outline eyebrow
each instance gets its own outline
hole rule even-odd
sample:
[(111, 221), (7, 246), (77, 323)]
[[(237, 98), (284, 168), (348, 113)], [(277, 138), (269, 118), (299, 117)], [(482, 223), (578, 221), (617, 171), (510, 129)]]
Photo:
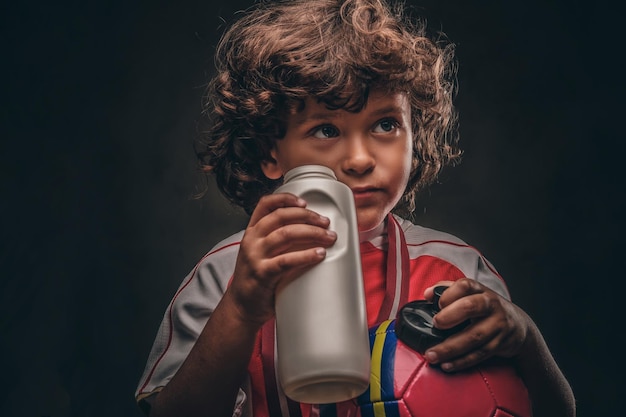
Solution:
[(391, 113), (403, 113), (403, 108), (399, 105), (394, 104), (390, 104), (390, 105), (382, 107), (382, 108), (374, 110), (371, 115), (379, 115)]

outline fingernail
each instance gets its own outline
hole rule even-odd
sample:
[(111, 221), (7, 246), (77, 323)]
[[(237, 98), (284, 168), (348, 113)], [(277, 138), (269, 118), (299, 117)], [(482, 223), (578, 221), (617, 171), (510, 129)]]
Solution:
[(326, 234), (331, 237), (334, 238), (338, 237), (337, 236), (337, 233), (331, 230), (326, 230)]
[(304, 199), (300, 198), (297, 199), (297, 204), (302, 207), (305, 207), (307, 203), (306, 202)]
[(325, 256), (326, 252), (327, 251), (323, 248), (317, 248), (315, 251), (317, 255), (321, 256)]
[(451, 363), (444, 363), (442, 364), (441, 365), (441, 369), (443, 369), (445, 371), (449, 371), (453, 370), (453, 364)]
[(433, 351), (427, 351), (424, 356), (428, 362), (432, 364), (437, 363), (438, 359), (437, 353)]

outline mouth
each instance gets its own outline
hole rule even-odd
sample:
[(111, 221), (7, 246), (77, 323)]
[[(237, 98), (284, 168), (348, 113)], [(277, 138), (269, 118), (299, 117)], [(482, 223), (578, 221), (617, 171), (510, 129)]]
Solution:
[(359, 187), (351, 188), (355, 199), (357, 201), (367, 200), (372, 198), (382, 191), (380, 188), (372, 187), (366, 186), (368, 187)]

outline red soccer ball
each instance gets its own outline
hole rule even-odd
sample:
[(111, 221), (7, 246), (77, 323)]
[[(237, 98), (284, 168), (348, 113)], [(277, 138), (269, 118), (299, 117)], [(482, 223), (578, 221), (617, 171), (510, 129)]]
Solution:
[(503, 359), (491, 359), (469, 370), (453, 373), (446, 373), (426, 362), (422, 355), (397, 339), (394, 329), (394, 320), (389, 320), (369, 330), (372, 350), (371, 373), (370, 385), (366, 392), (354, 399), (336, 405), (336, 415), (349, 417), (528, 417), (532, 416), (531, 405), (526, 386), (512, 365)]

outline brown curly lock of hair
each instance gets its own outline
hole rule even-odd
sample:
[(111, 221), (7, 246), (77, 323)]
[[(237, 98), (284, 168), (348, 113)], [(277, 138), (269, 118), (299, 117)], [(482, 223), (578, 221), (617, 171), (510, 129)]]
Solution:
[(457, 146), (457, 118), (452, 102), (456, 71), (453, 60), (453, 44), (440, 39), (427, 38), (424, 21), (409, 18), (403, 3), (388, 4), (381, 0), (285, 0), (270, 2), (258, 2), (239, 17), (222, 36), (215, 55), (216, 74), (208, 84), (204, 112), (208, 116), (209, 128), (196, 152), (203, 171), (215, 175), (217, 186), (227, 199), (250, 213), (263, 195), (273, 192), (280, 182), (266, 178), (261, 170), (260, 161), (269, 160), (274, 141), (284, 137), (286, 115), (302, 108), (305, 99), (312, 96), (332, 109), (343, 109), (356, 112), (363, 108), (372, 89), (381, 89), (387, 92), (406, 92), (410, 100), (414, 138), (412, 171), (400, 206), (412, 213), (416, 193), (435, 181), (442, 168), (460, 158), (461, 153)]

